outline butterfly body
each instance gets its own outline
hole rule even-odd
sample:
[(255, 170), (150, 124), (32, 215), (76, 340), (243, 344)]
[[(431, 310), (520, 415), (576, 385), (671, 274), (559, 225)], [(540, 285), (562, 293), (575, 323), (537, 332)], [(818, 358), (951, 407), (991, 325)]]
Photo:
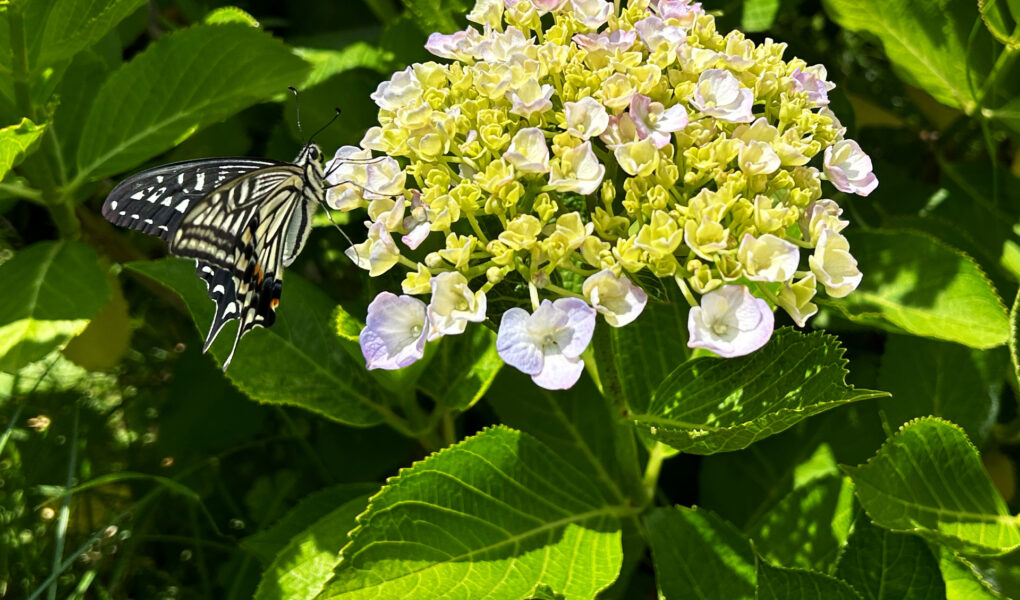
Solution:
[(240, 320), (233, 348), (224, 363), (226, 369), (242, 336), (255, 327), (268, 327), (273, 324), (282, 289), (283, 269), (294, 261), (306, 243), (311, 229), (311, 217), (316, 205), (324, 200), (324, 176), (319, 147), (308, 143), (292, 163), (246, 158), (206, 159), (170, 164), (133, 175), (114, 188), (103, 205), (103, 215), (111, 222), (160, 237), (168, 242), (170, 254), (196, 259), (196, 273), (206, 282), (209, 296), (217, 306), (203, 350), (208, 349), (226, 323), (235, 319)]

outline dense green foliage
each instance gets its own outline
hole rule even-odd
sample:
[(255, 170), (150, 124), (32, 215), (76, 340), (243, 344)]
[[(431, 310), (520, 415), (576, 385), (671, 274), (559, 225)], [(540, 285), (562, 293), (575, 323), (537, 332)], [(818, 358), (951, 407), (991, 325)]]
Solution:
[(358, 141), (377, 116), (369, 94), (394, 71), (430, 58), (422, 47), (429, 32), (460, 30), (472, 2), (412, 0), (260, 2), (154, 1), (13, 0), (0, 4), (0, 598), (488, 598), (951, 599), (1020, 597), (1018, 322), (1020, 303), (1020, 0), (702, 0), (724, 27), (789, 43), (788, 55), (828, 66), (833, 108), (872, 158), (882, 185), (866, 199), (839, 194), (864, 282), (845, 299), (819, 301), (821, 312), (804, 332), (777, 313), (777, 334), (757, 353), (724, 361), (687, 348), (687, 307), (657, 293), (637, 322), (625, 328), (598, 327), (581, 382), (568, 392), (545, 391), (498, 360), (492, 322), (428, 345), (424, 359), (400, 371), (367, 371), (357, 339), (368, 302), (380, 291), (400, 288), (396, 275), (371, 279), (342, 255), (347, 243), (320, 213), (308, 247), (290, 269), (276, 325), (245, 336), (227, 373), (220, 372), (234, 326), (203, 356), (200, 349), (214, 309), (191, 261), (170, 257), (159, 240), (115, 228), (98, 214), (104, 196), (126, 173), (179, 159), (241, 155), (291, 160), (304, 142), (287, 86), (299, 87), (305, 130), (315, 129), (342, 107), (342, 118), (316, 138), (327, 153)]

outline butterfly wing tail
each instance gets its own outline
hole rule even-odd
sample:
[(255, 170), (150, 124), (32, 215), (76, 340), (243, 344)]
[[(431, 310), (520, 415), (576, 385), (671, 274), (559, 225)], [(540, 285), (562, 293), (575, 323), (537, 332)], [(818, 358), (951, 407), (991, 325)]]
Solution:
[(237, 297), (235, 283), (230, 271), (214, 267), (197, 260), (196, 272), (207, 284), (208, 295), (215, 302), (215, 312), (203, 349), (203, 353), (207, 352), (226, 323), (238, 317), (236, 301)]

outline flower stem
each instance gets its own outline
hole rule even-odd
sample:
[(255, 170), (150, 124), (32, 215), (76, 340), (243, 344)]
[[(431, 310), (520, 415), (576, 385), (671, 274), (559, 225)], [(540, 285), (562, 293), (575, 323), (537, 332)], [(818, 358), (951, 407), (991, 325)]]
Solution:
[(699, 304), (691, 292), (683, 278), (678, 275), (674, 277), (674, 279), (684, 297), (688, 302), (691, 307), (697, 307)]
[(660, 442), (656, 442), (650, 451), (648, 460), (642, 482), (645, 493), (645, 502), (647, 506), (653, 502), (662, 465), (668, 453), (667, 447)]
[(576, 293), (554, 284), (548, 283), (543, 288), (565, 297), (577, 298), (580, 299), (585, 300), (584, 296)]

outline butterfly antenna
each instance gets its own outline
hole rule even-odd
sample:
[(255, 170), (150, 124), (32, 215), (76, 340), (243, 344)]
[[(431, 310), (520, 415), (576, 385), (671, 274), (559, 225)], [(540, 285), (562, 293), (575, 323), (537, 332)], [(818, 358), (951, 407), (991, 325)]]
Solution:
[(341, 108), (335, 108), (335, 114), (326, 124), (319, 128), (316, 132), (311, 135), (306, 143), (306, 145), (311, 143), (316, 136), (327, 128), (334, 123), (341, 114)]
[(288, 89), (294, 94), (295, 100), (295, 105), (296, 119), (297, 127), (299, 131), (299, 135), (303, 136), (303, 132), (300, 117), (299, 94), (297, 89), (292, 86), (288, 86)]

